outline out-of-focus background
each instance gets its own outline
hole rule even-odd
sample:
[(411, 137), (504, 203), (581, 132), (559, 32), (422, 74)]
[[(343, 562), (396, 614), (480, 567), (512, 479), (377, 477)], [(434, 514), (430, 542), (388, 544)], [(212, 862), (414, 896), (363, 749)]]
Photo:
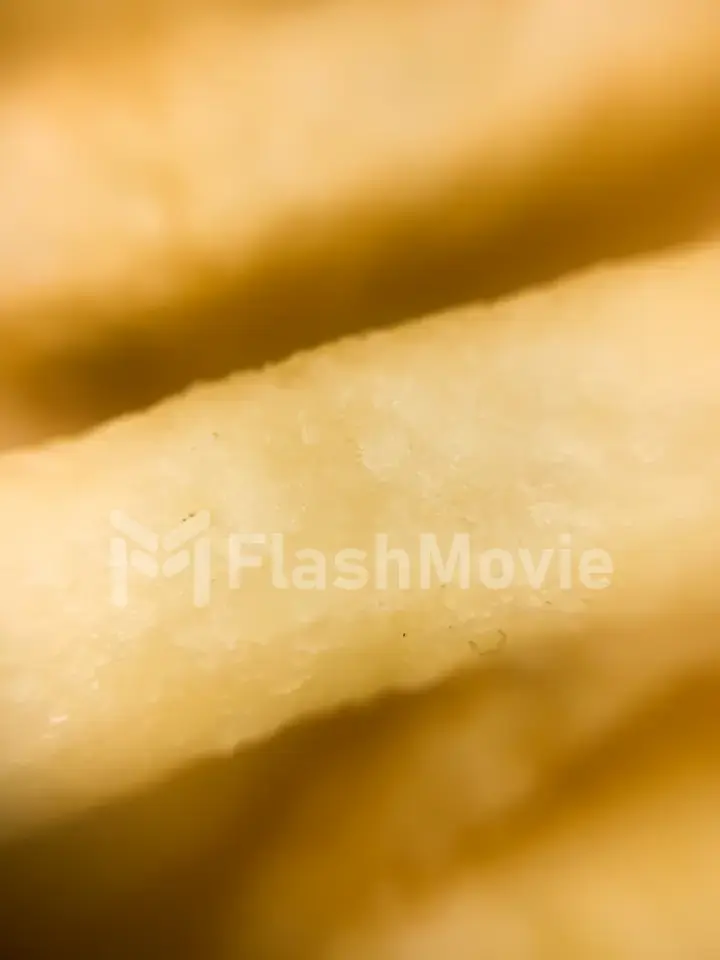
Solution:
[(0, 447), (40, 442), (156, 401), (200, 379), (259, 365), (339, 335), (400, 321), (467, 300), (496, 297), (521, 286), (546, 281), (597, 260), (658, 247), (703, 233), (717, 218), (720, 114), (717, 11), (704, 0), (597, 0), (579, 7), (559, 0), (390, 0), (286, 0), (264, 4), (235, 0), (139, 0), (100, 4), (87, 0), (6, 0), (0, 13), (0, 399)]

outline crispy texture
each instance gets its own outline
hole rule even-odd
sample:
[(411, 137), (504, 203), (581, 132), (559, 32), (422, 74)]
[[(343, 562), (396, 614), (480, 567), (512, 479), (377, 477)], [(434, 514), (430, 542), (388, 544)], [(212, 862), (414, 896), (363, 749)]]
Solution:
[[(0, 466), (2, 609), (0, 616), (0, 788), (3, 827), (8, 830), (87, 805), (167, 774), (184, 763), (232, 750), (298, 717), (390, 689), (435, 681), (505, 638), (519, 652), (548, 631), (571, 634), (599, 617), (624, 620), (699, 582), (714, 590), (707, 559), (720, 540), (720, 511), (716, 495), (720, 458), (715, 416), (720, 399), (714, 306), (720, 298), (720, 251), (710, 245), (663, 259), (590, 274), (550, 289), (329, 347), (268, 370), (195, 390), (152, 411), (42, 451), (5, 456)], [(509, 590), (465, 589), (456, 582), (423, 590), (415, 567), (410, 588), (367, 589), (323, 589), (278, 589), (271, 580), (269, 556), (233, 591), (227, 580), (227, 535), (285, 533), (288, 576), (295, 568), (294, 549), (373, 549), (375, 533), (417, 557), (419, 533), (434, 533), (447, 556), (451, 536), (469, 531), (475, 550), (529, 548), (535, 558), (570, 534), (575, 559), (583, 548), (607, 550), (615, 563), (611, 590), (563, 589), (555, 567), (539, 590), (519, 576)], [(205, 509), (211, 513), (214, 585), (210, 606), (195, 609), (188, 574), (154, 580), (132, 576), (127, 608), (112, 606), (108, 565), (112, 511), (120, 511), (162, 536)]]

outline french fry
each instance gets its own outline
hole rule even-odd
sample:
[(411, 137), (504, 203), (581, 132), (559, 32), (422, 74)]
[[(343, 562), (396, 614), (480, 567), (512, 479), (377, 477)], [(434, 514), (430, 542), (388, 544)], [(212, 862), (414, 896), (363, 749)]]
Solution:
[(503, 646), (521, 654), (546, 633), (573, 635), (601, 617), (626, 621), (699, 584), (712, 596), (714, 579), (706, 561), (720, 541), (716, 412), (720, 400), (714, 307), (720, 296), (720, 249), (711, 244), (653, 261), (602, 270), (486, 308), (474, 307), (299, 356), (282, 365), (196, 389), (141, 416), (127, 418), (73, 442), (6, 456), (0, 463), (2, 610), (0, 617), (0, 787), (3, 827), (11, 831), (95, 803), (169, 774), (183, 764), (231, 751), (297, 718), (393, 688), (423, 686)]
[(566, 646), (551, 635), (542, 639), (542, 656), (523, 661), (501, 656), (477, 658), (473, 668), (424, 690), (385, 696), (298, 723), (230, 757), (199, 764), (169, 781), (0, 848), (0, 946), (8, 956), (145, 956), (264, 958), (381, 957), (422, 942), (426, 955), (435, 957), (442, 937), (454, 938), (461, 956), (476, 956), (480, 945), (504, 946), (522, 931), (516, 955), (535, 957), (542, 946), (604, 944), (614, 960), (659, 942), (673, 945), (679, 954), (713, 948), (720, 931), (712, 905), (714, 858), (703, 856), (693, 870), (704, 880), (700, 894), (687, 884), (681, 864), (716, 843), (718, 669), (717, 610), (685, 593), (679, 606), (666, 603), (649, 617), (586, 632)]
[[(13, 382), (72, 424), (158, 398), (198, 376), (258, 363), (372, 322), (424, 313), (459, 299), (493, 293), (627, 247), (676, 239), (679, 217), (707, 218), (720, 148), (713, 134), (720, 116), (720, 77), (716, 54), (720, 25), (716, 6), (703, 0), (594, 0), (581, 11), (554, 1), (510, 4), (451, 1), (336, 2), (300, 6), (226, 3), (136, 6), (105, 24), (79, 4), (54, 43), (38, 28), (34, 53), (31, 27), (7, 33), (27, 38), (0, 84), (0, 366)], [(173, 359), (165, 376), (153, 361), (159, 353)], [(15, 18), (33, 22), (25, 6)]]
[[(447, 952), (463, 960), (490, 952), (520, 960), (586, 957), (620, 960), (668, 955), (713, 955), (720, 946), (720, 926), (715, 908), (720, 840), (715, 813), (720, 792), (720, 772), (714, 747), (719, 727), (717, 673), (683, 685), (612, 736), (595, 753), (576, 757), (568, 772), (504, 823), (500, 817), (484, 828), (471, 818), (453, 820), (455, 855), (406, 886), (391, 870), (376, 881), (375, 895), (358, 910), (332, 911), (321, 914), (319, 896), (343, 904), (337, 889), (363, 860), (360, 855), (323, 875), (334, 880), (323, 884), (322, 859), (308, 884), (308, 873), (292, 875), (304, 848), (299, 830), (297, 851), (288, 844), (285, 861), (274, 860), (285, 885), (263, 891), (260, 939), (253, 942), (239, 924), (227, 958), (332, 956), (348, 960), (433, 960)], [(423, 781), (420, 754), (415, 755), (418, 773), (412, 811), (429, 800), (422, 826), (428, 847), (448, 828), (431, 812), (432, 772)], [(462, 734), (446, 735), (446, 762), (452, 765), (453, 745), (472, 742), (473, 721), (467, 721)], [(480, 739), (477, 719), (477, 752), (464, 760), (469, 780), (483, 748), (492, 752), (493, 745)], [(374, 838), (372, 807), (358, 818), (367, 824), (366, 844)], [(243, 911), (239, 917), (258, 930), (258, 917)], [(284, 936), (294, 934), (300, 949), (291, 949)], [(447, 776), (447, 769), (440, 763), (434, 773)], [(293, 894), (278, 902), (272, 893)], [(381, 799), (374, 810), (382, 818)], [(253, 953), (237, 951), (252, 944)], [(377, 891), (391, 891), (383, 901)], [(392, 896), (392, 908), (382, 908)]]

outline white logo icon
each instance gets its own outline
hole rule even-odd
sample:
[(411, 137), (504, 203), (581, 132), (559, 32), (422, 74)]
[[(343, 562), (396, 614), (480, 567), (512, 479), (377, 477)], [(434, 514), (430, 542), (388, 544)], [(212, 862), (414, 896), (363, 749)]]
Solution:
[[(208, 511), (203, 511), (191, 516), (162, 538), (122, 512), (116, 510), (111, 513), (111, 526), (123, 536), (111, 538), (110, 547), (111, 589), (112, 602), (116, 607), (127, 608), (129, 600), (129, 573), (132, 568), (152, 580), (160, 577), (171, 578), (191, 567), (193, 571), (193, 602), (195, 607), (205, 607), (210, 603), (211, 581), (211, 538), (199, 536), (210, 528), (211, 518)], [(159, 555), (161, 551), (168, 556), (163, 560)]]

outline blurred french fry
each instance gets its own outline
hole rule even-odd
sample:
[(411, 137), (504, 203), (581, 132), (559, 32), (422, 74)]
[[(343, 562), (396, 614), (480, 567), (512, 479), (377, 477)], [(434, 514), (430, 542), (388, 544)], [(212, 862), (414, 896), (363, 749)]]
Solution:
[[(301, 832), (291, 836), (286, 859), (274, 861), (284, 886), (264, 891), (261, 939), (252, 944), (239, 924), (228, 957), (326, 957), (341, 960), (431, 960), (446, 955), (468, 960), (487, 955), (502, 955), (518, 960), (606, 960), (630, 960), (676, 956), (713, 956), (720, 948), (720, 926), (715, 908), (719, 883), (720, 834), (715, 813), (720, 795), (720, 771), (715, 746), (720, 727), (717, 671), (682, 685), (607, 739), (600, 750), (578, 758), (549, 791), (533, 795), (519, 815), (484, 828), (455, 819), (455, 859), (403, 888), (402, 878), (378, 875), (375, 894), (361, 911), (346, 910), (332, 933), (334, 915), (320, 922), (320, 901), (333, 896), (339, 877), (352, 877), (354, 860), (324, 875), (316, 869), (317, 888), (308, 896), (308, 885), (295, 870), (294, 840), (303, 851)], [(432, 799), (431, 774), (423, 781), (419, 762), (414, 803)], [(446, 829), (433, 818), (429, 802), (423, 825), (429, 843)], [(459, 736), (447, 735), (445, 743), (449, 765)], [(289, 933), (300, 939), (301, 950), (293, 950), (283, 936)], [(479, 705), (476, 719), (466, 721), (465, 738), (483, 715)], [(685, 636), (680, 620), (672, 625), (679, 643)], [(478, 750), (493, 751), (492, 744), (478, 741)], [(364, 811), (372, 837), (372, 811)], [(468, 757), (465, 767), (471, 771), (478, 760)], [(280, 904), (273, 895), (291, 893)], [(239, 914), (247, 922), (253, 914)], [(386, 891), (383, 901), (376, 890)]]
[(719, 10), (706, 0), (595, 0), (580, 7), (557, 0), (507, 3), (446, 0), (336, 2), (309, 4), (135, 4), (105, 23), (79, 3), (55, 42), (40, 27), (34, 56), (31, 24), (43, 20), (36, 4), (17, 16), (16, 34), (27, 39), (6, 67), (0, 88), (0, 365), (17, 394), (39, 408), (34, 440), (156, 399), (200, 377), (256, 364), (342, 333), (432, 310), (461, 299), (497, 293), (603, 256), (672, 240), (713, 220), (720, 144)]
[(199, 764), (168, 781), (0, 848), (0, 946), (8, 956), (68, 955), (119, 960), (132, 955), (271, 960), (330, 957), (437, 957), (453, 943), (457, 957), (474, 957), (491, 945), (514, 958), (577, 956), (656, 957), (659, 943), (682, 955), (710, 952), (720, 934), (713, 905), (718, 869), (710, 853), (717, 843), (718, 638), (716, 606), (685, 593), (676, 607), (669, 600), (647, 617), (587, 631), (568, 645), (551, 634), (541, 639), (541, 656), (515, 658), (510, 650), (475, 660), (474, 667), (424, 690), (383, 696), (295, 724), (233, 756)]

